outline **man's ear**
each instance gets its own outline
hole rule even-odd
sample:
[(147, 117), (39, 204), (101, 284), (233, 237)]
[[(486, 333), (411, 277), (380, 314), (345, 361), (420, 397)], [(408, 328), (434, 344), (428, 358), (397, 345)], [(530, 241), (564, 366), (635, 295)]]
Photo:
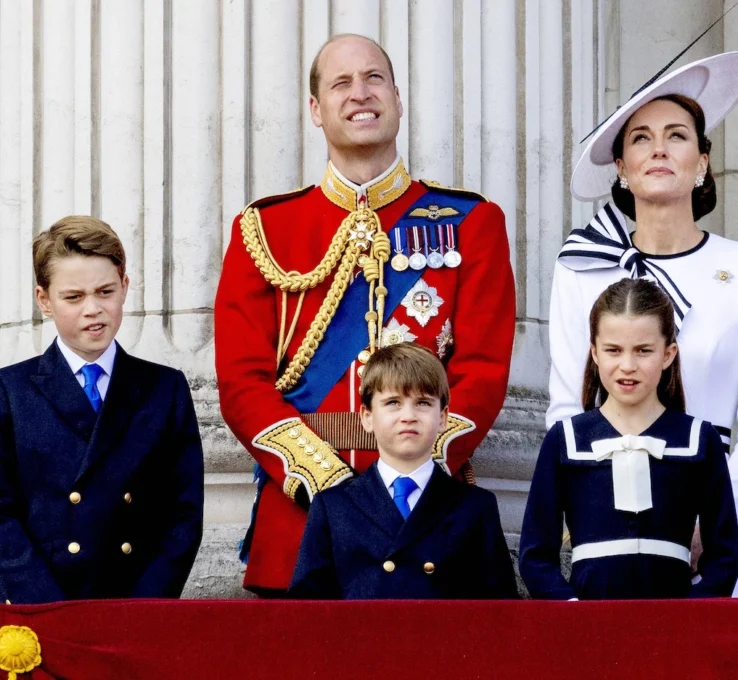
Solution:
[(48, 295), (48, 291), (41, 286), (37, 285), (35, 289), (35, 298), (38, 306), (43, 315), (49, 318), (53, 318), (53, 313)]
[(359, 411), (361, 423), (364, 429), (368, 433), (373, 433), (372, 412), (362, 403)]
[(311, 117), (313, 123), (316, 127), (321, 128), (322, 126), (322, 119), (320, 109), (320, 105), (318, 100), (315, 96), (311, 95), (309, 99), (309, 105)]

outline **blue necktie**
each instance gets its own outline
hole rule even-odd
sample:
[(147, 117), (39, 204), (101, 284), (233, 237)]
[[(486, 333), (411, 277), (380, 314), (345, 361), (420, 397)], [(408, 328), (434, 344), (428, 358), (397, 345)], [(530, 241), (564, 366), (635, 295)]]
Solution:
[(394, 491), (394, 495), (393, 500), (405, 520), (411, 512), (408, 501), (408, 497), (418, 486), (412, 478), (408, 477), (397, 477), (392, 484)]
[(83, 388), (95, 412), (99, 411), (102, 401), (100, 393), (97, 386), (97, 382), (100, 376), (103, 371), (102, 367), (96, 364), (87, 364), (81, 368), (81, 372), (85, 380)]

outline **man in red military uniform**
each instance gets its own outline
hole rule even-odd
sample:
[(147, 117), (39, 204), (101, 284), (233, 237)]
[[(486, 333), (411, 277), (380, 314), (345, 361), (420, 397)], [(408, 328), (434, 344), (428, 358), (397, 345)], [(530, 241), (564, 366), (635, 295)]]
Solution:
[(235, 219), (215, 304), (216, 365), (222, 413), (227, 424), (257, 461), (258, 498), (246, 545), (248, 564), (244, 586), (262, 594), (284, 593), (290, 582), (306, 518), (306, 509), (314, 494), (366, 470), (377, 457), (374, 440), (361, 429), (359, 415), (362, 366), (376, 347), (397, 342), (417, 342), (432, 349), (446, 363), (451, 390), (449, 425), (436, 441), (433, 459), (449, 473), (471, 477), (468, 461), (501, 409), (506, 390), (514, 331), (514, 291), (503, 212), (479, 195), (411, 180), (397, 153), (396, 139), (403, 110), (389, 58), (375, 42), (357, 35), (333, 37), (319, 52), (312, 67), (310, 109), (313, 122), (324, 131), (331, 159), (321, 185), (253, 202)]

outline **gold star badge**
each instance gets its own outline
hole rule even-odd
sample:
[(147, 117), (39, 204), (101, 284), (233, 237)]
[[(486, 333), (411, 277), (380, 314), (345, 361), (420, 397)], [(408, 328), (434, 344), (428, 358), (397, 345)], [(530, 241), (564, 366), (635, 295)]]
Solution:
[(718, 269), (713, 277), (717, 281), (721, 284), (725, 285), (725, 284), (729, 283), (734, 276), (730, 271)]

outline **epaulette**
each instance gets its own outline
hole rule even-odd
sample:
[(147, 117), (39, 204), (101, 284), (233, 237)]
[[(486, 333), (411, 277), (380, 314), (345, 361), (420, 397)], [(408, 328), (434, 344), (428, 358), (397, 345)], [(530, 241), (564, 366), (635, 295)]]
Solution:
[(300, 196), (313, 189), (315, 185), (308, 185), (285, 193), (261, 198), (253, 201), (247, 205), (244, 211), (249, 208), (261, 208)]
[(484, 202), (490, 202), (488, 198), (479, 193), (462, 188), (451, 187), (443, 185), (434, 180), (420, 179), (419, 182), (428, 189), (442, 193), (465, 196), (466, 197), (480, 200)]

